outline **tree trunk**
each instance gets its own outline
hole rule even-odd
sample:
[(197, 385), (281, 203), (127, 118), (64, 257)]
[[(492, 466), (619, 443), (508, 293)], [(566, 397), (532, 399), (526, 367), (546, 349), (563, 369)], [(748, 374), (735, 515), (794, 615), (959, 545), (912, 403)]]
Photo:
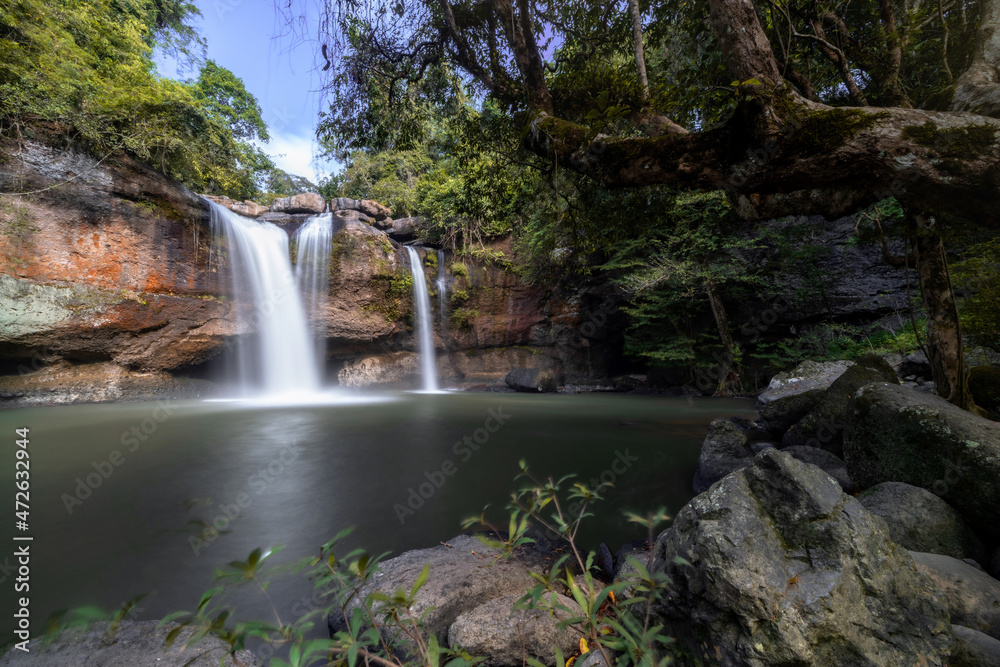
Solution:
[(933, 216), (919, 214), (911, 216), (911, 223), (916, 235), (914, 245), (918, 278), (927, 315), (927, 339), (932, 375), (938, 395), (959, 407), (977, 412), (969, 391), (957, 307), (948, 269), (944, 246)]
[(1000, 0), (984, 0), (982, 7), (982, 14), (973, 57), (973, 61), (969, 69), (958, 78), (952, 105), (953, 110), (966, 110), (992, 117), (1000, 117)]
[(723, 353), (720, 359), (719, 380), (716, 395), (725, 396), (730, 396), (739, 382), (739, 368), (735, 361), (734, 352), (736, 348), (730, 330), (728, 318), (718, 287), (711, 279), (705, 283), (705, 288), (723, 347)]
[(643, 39), (641, 23), (641, 14), (638, 0), (629, 0), (630, 9), (633, 27), (634, 47), (638, 78), (644, 105), (649, 102), (649, 87), (644, 55)]

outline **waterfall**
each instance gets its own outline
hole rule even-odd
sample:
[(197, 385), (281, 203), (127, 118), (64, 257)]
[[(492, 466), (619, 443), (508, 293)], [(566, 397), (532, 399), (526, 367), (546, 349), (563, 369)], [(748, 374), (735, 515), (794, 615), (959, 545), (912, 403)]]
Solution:
[(447, 287), (445, 267), (445, 258), (443, 249), (438, 249), (437, 254), (438, 274), (436, 280), (436, 286), (438, 295), (439, 309), (439, 315), (442, 325), (442, 332), (444, 332), (444, 327), (447, 321)]
[(406, 246), (413, 281), (414, 305), (416, 311), (415, 328), (419, 344), (423, 385), (423, 391), (431, 392), (438, 391), (432, 324), (430, 310), (430, 302), (426, 282), (419, 255), (413, 247)]
[(293, 235), (297, 249), (296, 256), (295, 275), (304, 303), (307, 317), (313, 328), (314, 340), (314, 362), (319, 370), (325, 368), (326, 356), (325, 323), (323, 319), (324, 309), (328, 295), (329, 281), (329, 264), (333, 234), (332, 213), (324, 213), (310, 218)]
[(229, 256), (234, 295), (237, 307), (242, 309), (252, 304), (253, 312), (240, 324), (249, 325), (257, 334), (253, 336), (239, 335), (237, 342), (237, 357), (239, 380), (244, 391), (257, 384), (265, 395), (316, 393), (320, 388), (320, 377), (314, 358), (304, 310), (292, 272), (287, 234), (275, 225), (246, 218), (209, 201), (214, 246), (225, 240)]

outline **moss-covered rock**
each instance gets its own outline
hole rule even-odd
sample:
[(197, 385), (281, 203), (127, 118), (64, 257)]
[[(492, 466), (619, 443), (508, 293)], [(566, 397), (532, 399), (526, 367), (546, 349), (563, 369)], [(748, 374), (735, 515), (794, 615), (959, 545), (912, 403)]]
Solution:
[(697, 664), (763, 667), (798, 665), (857, 665), (895, 667), (899, 665), (943, 665), (951, 642), (950, 622), (943, 602), (927, 593), (927, 582), (908, 553), (889, 538), (884, 522), (870, 514), (823, 471), (772, 448), (757, 453), (752, 465), (723, 479), (680, 510), (671, 528), (660, 535), (654, 547), (654, 570), (665, 574), (672, 585), (654, 608), (667, 633), (675, 637)]
[(861, 357), (848, 369), (830, 385), (819, 404), (788, 430), (783, 437), (782, 442), (783, 447), (806, 445), (824, 449), (840, 456), (843, 451), (843, 426), (848, 405), (855, 392), (863, 386), (875, 382), (898, 383), (896, 372), (889, 363), (879, 356), (872, 354)]
[(844, 434), (844, 456), (851, 477), (862, 490), (887, 481), (901, 482), (929, 490), (953, 507), (984, 541), (1000, 540), (1000, 424), (977, 416), (949, 403), (942, 398), (901, 386), (882, 383), (864, 387), (857, 393), (848, 410)]

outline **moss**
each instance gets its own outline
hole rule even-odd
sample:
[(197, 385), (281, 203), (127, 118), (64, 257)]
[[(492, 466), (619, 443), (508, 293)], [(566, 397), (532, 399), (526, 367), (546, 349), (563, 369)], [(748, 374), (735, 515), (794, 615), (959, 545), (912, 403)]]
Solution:
[(454, 306), (459, 306), (463, 304), (469, 300), (470, 296), (466, 290), (456, 290), (452, 292), (450, 299), (450, 303)]
[(450, 327), (455, 330), (462, 329), (470, 329), (473, 320), (479, 316), (479, 311), (467, 308), (458, 308), (450, 315)]
[(371, 281), (375, 294), (371, 302), (363, 306), (363, 310), (379, 313), (386, 317), (388, 321), (393, 322), (400, 319), (405, 310), (405, 304), (409, 303), (409, 298), (412, 291), (412, 277), (408, 272), (402, 275), (393, 273), (380, 273), (373, 275)]
[(967, 158), (971, 156), (980, 156), (991, 150), (995, 140), (996, 129), (986, 124), (971, 125), (947, 129), (940, 129), (934, 121), (929, 121), (921, 125), (912, 125), (904, 127), (902, 137), (934, 150), (943, 157), (958, 158)]
[(451, 265), (451, 272), (454, 276), (459, 277), (468, 277), (468, 268), (464, 263), (456, 262)]
[(860, 132), (874, 127), (880, 120), (889, 116), (888, 112), (873, 112), (849, 108), (835, 108), (821, 111), (804, 113), (800, 111), (792, 115), (792, 127), (783, 146), (786, 152), (807, 154), (832, 152), (845, 144)]
[(433, 269), (437, 269), (438, 265), (437, 258), (437, 254), (430, 252), (426, 252), (423, 261), (424, 265)]

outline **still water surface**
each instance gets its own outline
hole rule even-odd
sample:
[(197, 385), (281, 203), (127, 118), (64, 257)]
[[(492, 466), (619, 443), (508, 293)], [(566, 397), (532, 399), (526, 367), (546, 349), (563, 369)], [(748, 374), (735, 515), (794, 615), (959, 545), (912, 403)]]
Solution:
[[(460, 522), (491, 503), (499, 519), (523, 457), (538, 475), (578, 473), (585, 481), (601, 477), (615, 484), (583, 538), (588, 547), (605, 540), (614, 551), (622, 542), (642, 536), (620, 516), (622, 508), (642, 511), (665, 505), (672, 515), (691, 497), (691, 479), (708, 422), (713, 418), (753, 414), (749, 401), (611, 395), (395, 394), (370, 396), (328, 405), (276, 406), (248, 403), (197, 402), (147, 403), (67, 406), (0, 411), (0, 452), (7, 451), (0, 475), (8, 499), (0, 502), (1, 535), (15, 535), (13, 508), (15, 428), (30, 428), (30, 513), (31, 571), (32, 637), (38, 634), (53, 611), (85, 605), (112, 608), (143, 592), (139, 618), (159, 618), (172, 611), (194, 608), (201, 593), (212, 585), (214, 568), (245, 557), (257, 546), (288, 545), (279, 557), (287, 561), (314, 554), (318, 546), (347, 526), (357, 527), (350, 543), (376, 553), (428, 547), (462, 532)], [(297, 582), (274, 586), (270, 592), (284, 614), (309, 590)], [(8, 610), (14, 607), (13, 574), (0, 562), (0, 597)], [(264, 603), (251, 596), (236, 601), (244, 615), (265, 617)], [(200, 542), (201, 522), (216, 523), (226, 531), (211, 541)], [(10, 625), (5, 623), (2, 639), (10, 641)]]

